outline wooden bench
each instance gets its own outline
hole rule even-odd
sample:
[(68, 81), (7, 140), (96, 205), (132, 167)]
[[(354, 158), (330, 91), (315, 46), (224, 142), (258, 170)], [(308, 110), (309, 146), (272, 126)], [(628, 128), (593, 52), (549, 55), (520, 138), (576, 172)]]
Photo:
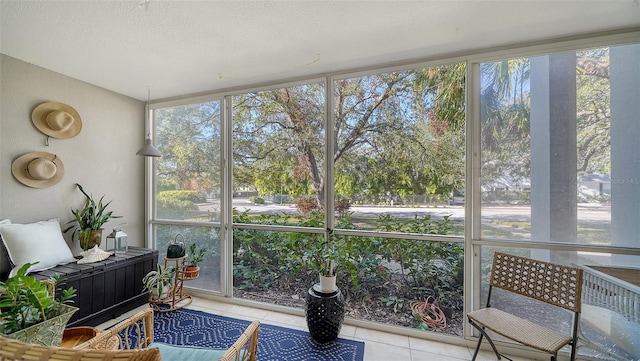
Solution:
[[(582, 269), (496, 252), (493, 261), (486, 307), (466, 314), (470, 324), (479, 331), (480, 335), (472, 360), (475, 360), (484, 336), (488, 340), (498, 359), (502, 357), (509, 358), (499, 353), (493, 341), (486, 332), (487, 329), (516, 342), (550, 354), (552, 361), (557, 360), (558, 351), (568, 345), (572, 346), (570, 360), (575, 360), (578, 335), (578, 327), (581, 309), (581, 298), (583, 279), (583, 273)], [(572, 335), (567, 335), (545, 326), (537, 324), (491, 306), (491, 296), (493, 288), (498, 288), (568, 310), (573, 312)]]

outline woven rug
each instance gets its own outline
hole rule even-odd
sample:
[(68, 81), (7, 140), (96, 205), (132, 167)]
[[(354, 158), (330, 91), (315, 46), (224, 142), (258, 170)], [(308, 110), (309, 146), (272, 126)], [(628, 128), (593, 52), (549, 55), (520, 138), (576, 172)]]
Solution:
[[(242, 320), (211, 314), (195, 310), (181, 309), (173, 312), (159, 313), (154, 314), (154, 340), (170, 344), (217, 348), (227, 348), (238, 338), (250, 322)], [(362, 361), (364, 353), (364, 343), (340, 338), (333, 342), (322, 344), (315, 342), (306, 331), (302, 331), (261, 323), (258, 346), (257, 361), (296, 361), (335, 360)]]

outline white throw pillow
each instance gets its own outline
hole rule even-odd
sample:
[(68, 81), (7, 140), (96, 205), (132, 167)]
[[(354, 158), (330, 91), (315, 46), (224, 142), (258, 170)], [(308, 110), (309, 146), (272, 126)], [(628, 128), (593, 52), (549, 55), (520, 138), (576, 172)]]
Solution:
[(9, 275), (13, 277), (20, 267), (27, 263), (38, 263), (30, 267), (28, 272), (35, 272), (52, 268), (60, 264), (66, 264), (75, 260), (70, 249), (62, 235), (59, 219), (53, 219), (29, 224), (0, 223), (0, 235), (4, 244), (13, 267)]
[[(5, 247), (0, 247), (0, 274), (4, 274), (9, 272), (10, 268), (10, 262)], [(5, 224), (11, 224), (11, 221), (8, 219), (2, 219), (4, 220), (0, 220), (0, 225)], [(0, 234), (0, 242), (2, 238)]]

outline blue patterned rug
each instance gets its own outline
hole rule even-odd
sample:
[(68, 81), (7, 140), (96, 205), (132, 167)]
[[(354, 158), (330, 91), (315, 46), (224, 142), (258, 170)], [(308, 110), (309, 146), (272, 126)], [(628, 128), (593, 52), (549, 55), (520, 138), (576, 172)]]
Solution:
[[(211, 314), (195, 310), (181, 309), (173, 312), (159, 313), (154, 314), (154, 340), (170, 344), (217, 348), (227, 348), (238, 338), (250, 322), (242, 320)], [(364, 343), (340, 338), (333, 342), (322, 344), (315, 342), (306, 331), (301, 331), (265, 324), (261, 324), (259, 336), (257, 361), (296, 361), (335, 360), (362, 361), (364, 353)]]

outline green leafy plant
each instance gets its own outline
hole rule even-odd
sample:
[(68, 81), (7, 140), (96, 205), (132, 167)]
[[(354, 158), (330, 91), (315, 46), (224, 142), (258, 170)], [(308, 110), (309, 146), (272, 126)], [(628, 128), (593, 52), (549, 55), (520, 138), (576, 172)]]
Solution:
[(405, 300), (396, 296), (387, 296), (389, 297), (385, 297), (381, 298), (381, 302), (387, 307), (393, 307), (394, 312), (396, 313), (404, 308), (404, 304)]
[(153, 299), (160, 299), (164, 292), (170, 290), (174, 283), (174, 275), (175, 271), (176, 271), (174, 267), (165, 267), (159, 263), (156, 270), (151, 271), (145, 275), (142, 281), (143, 283), (143, 291), (149, 291)]
[(412, 315), (413, 317), (417, 322), (413, 327), (419, 330), (426, 331), (430, 331), (431, 329), (422, 319), (420, 315), (414, 312), (412, 312)]
[(336, 272), (337, 260), (339, 256), (338, 252), (335, 246), (335, 243), (337, 239), (332, 229), (326, 228), (324, 236), (324, 241), (321, 248), (316, 250), (310, 255), (312, 258), (312, 265), (316, 267), (321, 276), (330, 277), (336, 276)]
[(268, 288), (272, 286), (275, 278), (275, 272), (269, 267), (265, 266), (261, 268), (248, 264), (243, 260), (241, 260), (235, 264), (233, 269), (234, 279), (234, 283), (241, 289)]
[[(409, 301), (432, 295), (442, 304), (451, 304), (454, 309), (461, 310), (463, 277), (463, 248), (461, 243), (442, 241), (416, 241), (411, 239), (368, 236), (352, 236), (333, 234), (331, 238), (326, 238), (331, 232), (325, 227), (323, 211), (315, 211), (294, 216), (288, 214), (250, 215), (247, 210), (240, 212), (234, 208), (233, 219), (235, 223), (252, 223), (276, 225), (295, 225), (309, 229), (325, 229), (325, 232), (287, 232), (245, 229), (234, 230), (234, 285), (243, 289), (260, 290), (276, 286), (281, 287), (294, 284), (302, 279), (314, 281), (327, 265), (327, 260), (332, 259), (338, 267), (334, 269), (341, 292), (355, 302), (369, 302), (373, 295), (383, 305), (392, 300), (389, 306), (398, 309), (398, 313), (407, 311)], [(434, 219), (428, 216), (398, 219), (384, 215), (376, 220), (378, 231), (426, 234), (447, 234), (452, 225), (449, 217)], [(335, 229), (343, 230), (358, 229), (358, 221), (354, 221), (351, 212), (345, 211), (338, 215)], [(394, 302), (390, 295), (395, 296), (403, 305)], [(330, 247), (326, 244), (325, 239), (331, 239)]]
[[(44, 282), (26, 274), (27, 270), (33, 264), (27, 263), (20, 268), (15, 276), (9, 278), (5, 281), (0, 283), (0, 332), (4, 334), (10, 334), (41, 322), (61, 314), (63, 310), (60, 305), (71, 302), (77, 291), (72, 287), (63, 290), (59, 299), (55, 299), (55, 288), (60, 281), (60, 274), (55, 276)], [(53, 285), (53, 289), (48, 288), (48, 284)]]
[(200, 247), (198, 248), (196, 243), (191, 243), (189, 247), (188, 253), (187, 264), (188, 266), (195, 267), (204, 260), (204, 259), (206, 255), (206, 251), (205, 247)]
[(73, 210), (71, 211), (75, 218), (67, 223), (71, 225), (62, 232), (66, 233), (69, 231), (73, 230), (72, 239), (76, 234), (86, 243), (82, 246), (85, 250), (89, 239), (89, 235), (92, 230), (98, 230), (102, 229), (103, 225), (111, 219), (122, 217), (120, 216), (113, 215), (112, 211), (106, 211), (111, 202), (103, 203), (104, 196), (101, 197), (97, 203), (95, 201), (92, 195), (87, 194), (80, 184), (75, 184), (85, 197), (85, 201), (82, 208)]

